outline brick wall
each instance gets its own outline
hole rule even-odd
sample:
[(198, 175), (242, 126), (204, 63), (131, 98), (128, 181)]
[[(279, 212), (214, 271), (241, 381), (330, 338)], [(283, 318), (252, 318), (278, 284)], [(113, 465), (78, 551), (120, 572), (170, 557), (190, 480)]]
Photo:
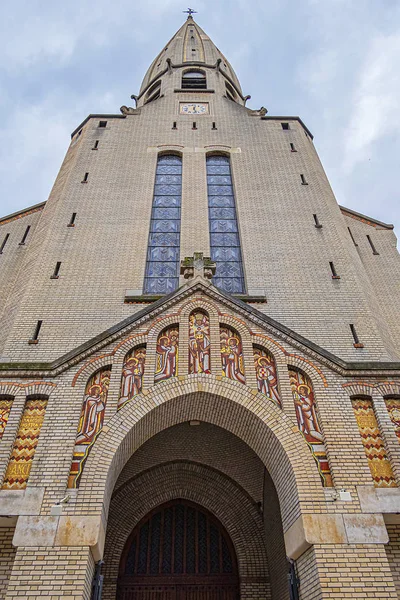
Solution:
[(400, 598), (400, 525), (387, 525), (387, 529), (389, 537), (389, 543), (385, 547), (386, 553), (389, 563), (392, 575), (395, 585), (398, 597)]
[(14, 527), (1, 527), (0, 530), (0, 600), (4, 600), (5, 598), (9, 580), (16, 552), (16, 548), (12, 545), (12, 541), (14, 533)]

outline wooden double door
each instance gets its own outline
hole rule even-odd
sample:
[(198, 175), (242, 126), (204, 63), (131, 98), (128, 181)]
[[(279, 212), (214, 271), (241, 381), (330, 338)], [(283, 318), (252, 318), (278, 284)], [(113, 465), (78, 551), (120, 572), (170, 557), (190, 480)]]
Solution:
[(220, 523), (207, 511), (195, 504), (181, 500), (165, 504), (148, 514), (145, 518), (133, 531), (126, 544), (121, 561), (117, 596), (117, 600), (239, 600), (239, 586), (236, 557), (232, 543), (227, 533)]

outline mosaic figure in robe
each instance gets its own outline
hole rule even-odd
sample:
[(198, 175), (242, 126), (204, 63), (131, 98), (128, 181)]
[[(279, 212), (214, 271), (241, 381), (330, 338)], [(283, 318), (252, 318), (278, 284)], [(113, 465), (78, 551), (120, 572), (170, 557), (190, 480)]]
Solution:
[(238, 381), (245, 384), (245, 380), (243, 358), (241, 339), (231, 331), (227, 329), (221, 329), (221, 354), (223, 375), (228, 378)]
[(177, 373), (178, 347), (178, 333), (177, 329), (169, 329), (160, 336), (157, 343), (157, 366), (155, 376), (155, 383), (174, 377)]
[(189, 373), (211, 373), (210, 362), (210, 345), (209, 320), (206, 314), (200, 312), (190, 315), (189, 330)]
[(272, 356), (258, 348), (254, 348), (254, 359), (259, 392), (270, 398), (279, 406), (281, 406), (281, 402), (279, 392), (275, 362)]
[(315, 406), (314, 396), (310, 387), (303, 383), (299, 383), (294, 391), (295, 405), (300, 432), (301, 431), (309, 443), (324, 443), (323, 436), (319, 424)]
[(136, 348), (131, 355), (130, 353), (125, 360), (122, 373), (121, 393), (119, 403), (120, 405), (128, 401), (138, 394), (139, 394), (142, 389), (142, 382), (145, 368), (146, 348)]
[(99, 382), (93, 383), (89, 388), (85, 397), (75, 445), (85, 444), (89, 444), (94, 441), (95, 436), (102, 426), (110, 378), (110, 372), (103, 372)]

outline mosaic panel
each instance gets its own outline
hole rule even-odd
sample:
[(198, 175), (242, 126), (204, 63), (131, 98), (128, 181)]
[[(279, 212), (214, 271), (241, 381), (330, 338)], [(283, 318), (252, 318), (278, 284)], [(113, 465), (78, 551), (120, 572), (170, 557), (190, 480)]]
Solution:
[(220, 330), (221, 356), (222, 368), (222, 375), (226, 377), (244, 384), (245, 380), (244, 366), (242, 344), (240, 336), (236, 331), (226, 327), (222, 327)]
[(111, 367), (105, 367), (93, 375), (89, 380), (86, 387), (74, 450), (70, 474), (68, 481), (68, 488), (78, 488), (85, 462), (96, 439), (102, 428), (106, 404), (111, 372)]
[(278, 381), (275, 361), (272, 355), (266, 350), (254, 346), (253, 349), (254, 360), (258, 387), (258, 391), (274, 401), (274, 403), (281, 407), (281, 401), (278, 386)]
[(307, 375), (299, 371), (289, 370), (290, 382), (296, 411), (296, 415), (299, 429), (303, 435), (316, 462), (321, 479), (324, 487), (332, 487), (333, 483), (321, 428), (311, 380)]
[(371, 399), (366, 398), (352, 399), (353, 408), (368, 461), (369, 466), (375, 487), (397, 487), (390, 462), (385, 450), (384, 442), (381, 435)]
[(178, 361), (178, 355), (179, 333), (178, 326), (174, 326), (163, 331), (159, 336), (157, 342), (157, 359), (155, 377), (155, 383), (166, 380), (177, 375)]
[(41, 430), (47, 405), (47, 399), (30, 399), (26, 401), (18, 432), (13, 448), (6, 472), (2, 488), (12, 490), (26, 488)]
[(386, 407), (390, 416), (390, 417), (395, 429), (395, 432), (399, 442), (400, 442), (400, 398), (386, 398), (385, 401)]
[(141, 392), (145, 367), (146, 349), (145, 347), (139, 347), (134, 349), (125, 356), (122, 373), (120, 396), (118, 404), (118, 409), (120, 409), (125, 403), (129, 401), (135, 396)]
[[(181, 202), (182, 174), (182, 159), (178, 156), (172, 155), (158, 156), (154, 190), (153, 205), (149, 237), (147, 259), (144, 286), (144, 293), (151, 294), (167, 294), (175, 290), (179, 284), (179, 258), (180, 236)], [(164, 262), (168, 262), (168, 267), (164, 266)]]
[(8, 420), (12, 405), (13, 401), (12, 397), (8, 399), (6, 398), (0, 398), (0, 441), (2, 437)]
[(204, 373), (209, 374), (211, 373), (210, 357), (210, 332), (209, 319), (205, 312), (199, 311), (193, 311), (189, 318), (189, 373), (192, 374)]

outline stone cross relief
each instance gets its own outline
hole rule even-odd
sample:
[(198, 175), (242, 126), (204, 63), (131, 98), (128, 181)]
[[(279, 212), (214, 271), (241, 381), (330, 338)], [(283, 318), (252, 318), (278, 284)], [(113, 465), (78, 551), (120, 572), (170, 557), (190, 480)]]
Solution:
[(204, 257), (202, 252), (195, 252), (193, 257), (186, 257), (181, 261), (180, 274), (184, 276), (185, 279), (192, 279), (196, 277), (199, 277), (210, 280), (215, 275), (216, 269), (216, 264), (212, 261), (210, 257)]

